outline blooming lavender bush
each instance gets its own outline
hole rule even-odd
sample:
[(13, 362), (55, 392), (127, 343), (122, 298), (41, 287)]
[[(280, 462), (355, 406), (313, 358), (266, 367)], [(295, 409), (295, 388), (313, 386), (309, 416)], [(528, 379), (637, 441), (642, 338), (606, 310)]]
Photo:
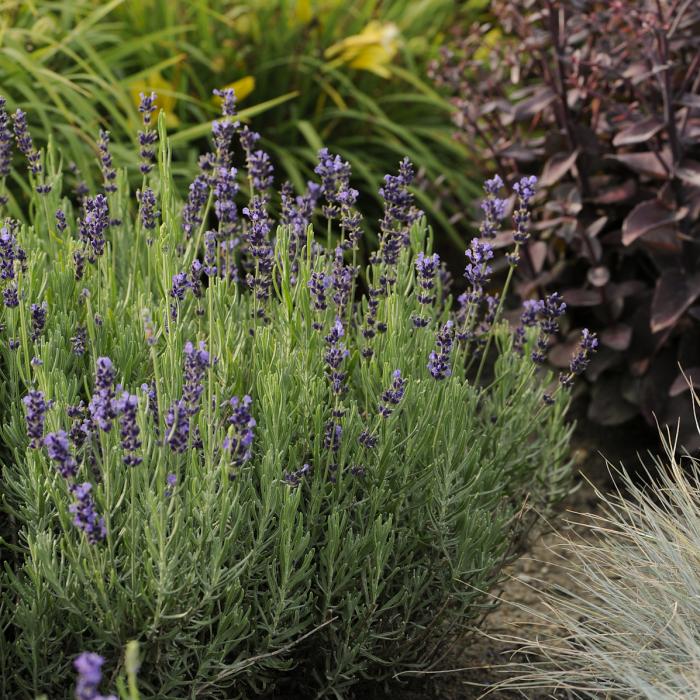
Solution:
[[(213, 124), (214, 150), (202, 156), (185, 203), (176, 202), (163, 117), (151, 119), (153, 97), (143, 96), (140, 152), (126, 167), (140, 169), (143, 185), (130, 197), (125, 171), (114, 166), (104, 136), (97, 156), (104, 169), (103, 192), (64, 196), (59, 154), (35, 151), (25, 117), (15, 118), (15, 173), (27, 160), (28, 221), (4, 218), (0, 235), (3, 305), (1, 402), (4, 454), (1, 533), (3, 542), (0, 673), (4, 698), (62, 693), (71, 683), (71, 660), (85, 649), (115, 661), (126, 640), (139, 639), (142, 651), (140, 683), (144, 692), (162, 697), (246, 697), (292, 683), (299, 693), (340, 696), (360, 680), (388, 679), (402, 669), (421, 669), (434, 662), (485, 607), (481, 592), (494, 583), (524, 521), (523, 502), (546, 506), (565, 484), (568, 431), (564, 421), (570, 379), (584, 368), (596, 339), (586, 335), (581, 351), (558, 384), (534, 362), (547, 347), (563, 308), (555, 295), (527, 309), (514, 336), (500, 320), (502, 301), (490, 290), (490, 243), (503, 210), (496, 178), (487, 185), (485, 211), (491, 219), (467, 253), (468, 290), (454, 305), (426, 224), (411, 195), (412, 165), (406, 160), (382, 185), (386, 209), (379, 227), (380, 244), (367, 270), (356, 267), (360, 217), (347, 163), (322, 150), (316, 172), (321, 180), (297, 196), (288, 184), (275, 196), (269, 158), (257, 147), (258, 135), (236, 121), (234, 95), (223, 93), (223, 118)], [(527, 236), (529, 181), (521, 186), (517, 226)], [(321, 208), (329, 223), (318, 240), (309, 224), (310, 214)], [(508, 264), (517, 265), (517, 242)]]

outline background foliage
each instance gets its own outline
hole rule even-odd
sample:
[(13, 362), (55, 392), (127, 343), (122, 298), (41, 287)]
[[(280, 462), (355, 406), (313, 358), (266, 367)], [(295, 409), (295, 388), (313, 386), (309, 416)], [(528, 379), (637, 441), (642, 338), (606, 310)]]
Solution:
[(139, 91), (156, 90), (167, 113), (177, 160), (174, 180), (182, 188), (207, 131), (206, 122), (219, 109), (211, 90), (233, 85), (242, 101), (241, 118), (255, 118), (255, 127), (265, 135), (264, 145), (278, 167), (300, 192), (312, 174), (316, 153), (323, 144), (352, 163), (356, 186), (363, 194), (363, 207), (379, 212), (375, 184), (406, 154), (419, 168), (421, 202), (442, 235), (463, 248), (459, 224), (464, 203), (478, 193), (462, 147), (451, 138), (450, 107), (423, 77), (427, 60), (436, 51), (444, 31), (459, 19), (460, 5), (447, 0), (364, 0), (355, 4), (330, 0), (251, 0), (247, 2), (202, 1), (114, 0), (110, 2), (40, 0), (36, 2), (6, 2), (0, 25), (0, 76), (9, 107), (32, 112), (41, 127), (36, 136), (56, 135), (64, 160), (74, 161), (91, 189), (96, 181), (91, 159), (100, 127), (112, 130), (116, 164), (126, 163), (138, 122), (136, 107)]
[[(457, 136), (475, 152), (489, 154), (501, 172), (541, 173), (540, 207), (536, 211), (538, 239), (530, 241), (518, 288), (522, 297), (552, 284), (563, 292), (576, 325), (591, 325), (599, 330), (602, 350), (587, 372), (593, 384), (589, 416), (606, 425), (624, 422), (639, 410), (651, 423), (653, 413), (669, 423), (684, 415), (682, 443), (697, 447), (687, 385), (679, 373), (679, 362), (697, 379), (700, 306), (698, 239), (700, 213), (700, 8), (695, 2), (618, 2), (529, 0), (525, 2), (492, 2), (493, 20), (476, 24), (445, 50), (431, 74), (455, 97)], [(556, 365), (566, 361), (569, 343), (576, 340), (575, 327), (569, 340), (549, 357)]]

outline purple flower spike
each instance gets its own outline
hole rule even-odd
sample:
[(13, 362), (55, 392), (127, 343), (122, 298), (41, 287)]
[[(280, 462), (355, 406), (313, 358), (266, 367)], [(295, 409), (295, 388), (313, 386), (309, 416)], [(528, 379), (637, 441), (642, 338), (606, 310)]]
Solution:
[(200, 173), (189, 186), (188, 198), (182, 212), (182, 228), (187, 240), (192, 237), (202, 222), (202, 209), (206, 204), (209, 192), (209, 186), (206, 176)]
[(116, 695), (103, 696), (99, 693), (98, 688), (102, 678), (102, 674), (101, 669), (105, 661), (103, 657), (95, 653), (87, 652), (83, 652), (74, 661), (74, 666), (78, 673), (78, 678), (76, 683), (75, 694), (76, 700), (117, 700)]
[(156, 143), (158, 136), (156, 131), (150, 128), (152, 114), (156, 108), (155, 102), (157, 98), (157, 94), (153, 92), (149, 95), (140, 92), (139, 112), (142, 114), (145, 131), (138, 131), (138, 138), (140, 149), (141, 162), (140, 167), (141, 172), (145, 175), (151, 171), (155, 154), (154, 144)]
[(137, 191), (137, 199), (140, 204), (140, 213), (141, 223), (144, 229), (151, 231), (155, 229), (160, 212), (156, 208), (157, 204), (155, 195), (153, 191), (150, 187), (146, 187), (143, 191)]
[(32, 325), (31, 332), (31, 337), (32, 341), (36, 341), (40, 336), (45, 326), (47, 311), (47, 302), (45, 301), (40, 304), (33, 303), (30, 308)]
[(503, 182), (499, 175), (495, 175), (492, 179), (486, 180), (484, 187), (487, 197), (481, 202), (481, 208), (484, 215), (484, 219), (480, 228), (481, 237), (490, 239), (496, 236), (498, 228), (498, 223), (503, 219), (505, 212), (506, 201), (496, 196), (503, 187)]
[(169, 473), (166, 478), (167, 487), (164, 493), (166, 498), (171, 498), (172, 494), (177, 483), (177, 476), (173, 473)]
[(59, 233), (63, 233), (66, 230), (67, 226), (65, 212), (61, 209), (57, 209), (55, 213), (56, 228)]
[(104, 194), (99, 194), (92, 198), (85, 198), (83, 205), (83, 217), (78, 220), (79, 235), (84, 244), (91, 247), (92, 251), (88, 256), (88, 260), (93, 263), (103, 254), (105, 246), (105, 233), (110, 223), (108, 202)]
[(157, 93), (151, 92), (149, 96), (143, 93), (139, 93), (140, 99), (138, 110), (142, 115), (144, 126), (150, 126), (152, 114), (156, 108)]
[(436, 339), (437, 350), (430, 353), (429, 357), (429, 361), (427, 366), (432, 376), (437, 380), (441, 380), (451, 376), (451, 369), (449, 363), (450, 356), (454, 339), (454, 321), (448, 320), (439, 332)]
[(12, 155), (12, 135), (9, 126), (9, 118), (5, 109), (6, 101), (4, 97), (0, 96), (0, 178), (4, 178), (8, 176), (10, 172), (10, 167)]
[(85, 533), (90, 544), (94, 544), (106, 538), (106, 530), (104, 518), (98, 515), (95, 506), (94, 501), (90, 493), (92, 486), (88, 481), (81, 484), (72, 486), (71, 491), (76, 501), (69, 506), (69, 511), (74, 515), (73, 524)]
[(13, 116), (13, 123), (16, 143), (18, 149), (27, 159), (30, 171), (33, 175), (38, 176), (42, 174), (42, 166), (40, 153), (35, 148), (31, 136), (29, 132), (25, 114), (22, 110), (17, 109)]
[(514, 240), (519, 244), (523, 244), (529, 239), (530, 235), (529, 231), (531, 216), (530, 206), (531, 201), (535, 194), (535, 187), (537, 180), (536, 176), (523, 177), (512, 189), (517, 193), (519, 206), (513, 213), (513, 219), (515, 226)]
[(311, 469), (310, 464), (306, 463), (299, 469), (289, 473), (286, 470), (283, 478), (286, 483), (293, 488), (296, 488), (307, 475), (311, 473)]
[(106, 193), (116, 193), (117, 187), (115, 182), (117, 174), (113, 166), (111, 154), (109, 150), (110, 134), (107, 130), (101, 130), (98, 145), (100, 164), (103, 177), (103, 186)]
[(327, 349), (325, 355), (325, 359), (328, 369), (328, 375), (331, 382), (332, 390), (335, 395), (341, 395), (344, 391), (343, 383), (346, 377), (346, 373), (339, 370), (343, 360), (350, 354), (341, 341), (344, 335), (344, 329), (340, 319), (336, 318), (335, 322), (329, 333), (325, 338)]
[(232, 413), (229, 422), (232, 429), (224, 441), (223, 448), (229, 452), (231, 465), (236, 468), (240, 467), (252, 457), (252, 445), (254, 438), (255, 419), (251, 415), (250, 408), (252, 401), (251, 396), (245, 395), (241, 401), (238, 397), (233, 397), (229, 402), (232, 409)]
[(117, 415), (117, 407), (114, 394), (114, 384), (115, 372), (111, 360), (107, 357), (101, 357), (97, 359), (96, 366), (95, 391), (89, 405), (90, 414), (92, 419), (102, 431), (109, 432), (112, 426), (112, 421)]
[(195, 415), (199, 410), (200, 397), (204, 390), (203, 381), (206, 371), (211, 365), (211, 360), (209, 352), (207, 351), (205, 342), (202, 340), (196, 350), (193, 343), (188, 341), (185, 345), (184, 350), (185, 359), (184, 366), (184, 376), (183, 399), (190, 416)]
[(582, 374), (588, 368), (592, 356), (596, 351), (598, 347), (598, 340), (596, 335), (585, 328), (582, 331), (582, 336), (577, 351), (570, 361), (569, 370), (569, 374), (561, 373), (559, 379), (563, 387), (570, 387), (573, 383), (574, 377)]
[(66, 479), (75, 477), (78, 467), (77, 463), (70, 451), (69, 441), (65, 431), (61, 430), (48, 434), (44, 439), (44, 444), (47, 449), (48, 457), (56, 463), (57, 468), (62, 477)]
[(186, 450), (189, 438), (190, 426), (189, 416), (186, 404), (183, 399), (172, 403), (165, 418), (166, 428), (166, 441), (170, 448), (176, 453), (182, 453)]
[(46, 412), (50, 406), (50, 402), (46, 402), (43, 392), (36, 390), (31, 390), (22, 400), (25, 407), (26, 414), (27, 434), (30, 439), (29, 446), (34, 449), (38, 449), (42, 443), (45, 419)]
[(413, 194), (408, 190), (414, 178), (413, 164), (406, 158), (400, 163), (398, 175), (385, 175), (383, 187), (379, 189), (379, 193), (384, 201), (384, 215), (380, 222), (381, 236), (379, 252), (374, 256), (373, 262), (382, 261), (388, 265), (395, 265), (398, 260), (398, 256), (402, 248), (408, 247), (410, 230), (412, 224), (424, 214), (415, 206)]
[(311, 275), (308, 285), (310, 291), (313, 308), (318, 311), (324, 311), (327, 307), (326, 292), (332, 282), (332, 278), (323, 272), (313, 271)]
[(127, 392), (123, 392), (117, 403), (117, 408), (120, 414), (121, 440), (122, 449), (126, 452), (123, 458), (124, 463), (132, 467), (136, 466), (143, 461), (141, 457), (134, 454), (141, 446), (141, 442), (139, 439), (139, 428), (137, 424), (136, 418), (138, 406), (138, 397)]
[(391, 407), (399, 404), (404, 395), (407, 380), (402, 378), (401, 371), (397, 369), (392, 373), (393, 381), (391, 387), (384, 391), (381, 397), (381, 402), (378, 409), (380, 415), (384, 418), (390, 417), (395, 409)]

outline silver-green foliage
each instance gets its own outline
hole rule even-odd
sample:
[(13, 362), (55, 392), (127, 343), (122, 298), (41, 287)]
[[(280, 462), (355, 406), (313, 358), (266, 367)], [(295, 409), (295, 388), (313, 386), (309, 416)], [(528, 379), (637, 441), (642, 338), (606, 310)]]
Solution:
[(623, 468), (619, 472), (619, 490), (614, 494), (600, 494), (604, 512), (587, 522), (591, 537), (564, 541), (557, 549), (568, 584), (540, 586), (547, 606), (544, 611), (529, 611), (543, 628), (538, 640), (517, 640), (532, 661), (508, 667), (513, 676), (499, 685), (510, 688), (553, 690), (578, 698), (645, 698), (649, 700), (689, 700), (699, 697), (700, 677), (700, 461), (686, 454), (679, 460), (677, 438), (669, 432), (662, 436), (665, 457), (653, 459), (653, 468), (644, 472), (649, 484), (643, 486)]
[[(76, 249), (76, 210), (62, 197), (59, 158), (50, 151), (45, 163), (51, 194), (31, 196), (31, 219), (22, 223), (17, 238), (27, 253), (27, 271), (18, 273), (20, 307), (3, 309), (1, 408), (5, 451), (2, 487), (2, 579), (0, 693), (4, 697), (58, 696), (71, 682), (70, 660), (84, 648), (104, 655), (114, 667), (127, 640), (138, 639), (143, 656), (139, 683), (145, 697), (246, 697), (292, 679), (307, 692), (341, 695), (358, 680), (388, 678), (401, 669), (422, 669), (485, 608), (480, 592), (492, 585), (517, 532), (525, 495), (548, 502), (566, 474), (566, 392), (558, 391), (552, 407), (542, 401), (548, 378), (537, 378), (528, 356), (515, 353), (505, 323), (494, 326), (494, 374), (484, 389), (465, 378), (471, 350), (456, 348), (451, 377), (437, 382), (425, 368), (438, 329), (450, 313), (450, 300), (432, 306), (429, 326), (415, 329), (410, 316), (421, 311), (414, 292), (414, 257), (429, 244), (424, 221), (414, 225), (398, 264), (397, 281), (379, 301), (377, 320), (388, 328), (373, 339), (373, 358), (361, 355), (366, 298), (345, 313), (347, 392), (342, 398), (342, 438), (336, 455), (324, 445), (325, 428), (339, 406), (324, 372), (325, 335), (336, 314), (332, 302), (324, 313), (312, 309), (308, 284), (312, 270), (330, 269), (333, 255), (314, 248), (311, 228), (294, 273), (287, 249), (288, 230), (277, 228), (272, 294), (262, 319), (246, 286), (212, 276), (200, 300), (188, 294), (170, 317), (172, 275), (190, 268), (200, 237), (184, 242), (170, 176), (169, 154), (161, 119), (159, 166), (148, 178), (157, 195), (163, 221), (149, 245), (122, 172), (109, 211), (123, 223), (111, 227), (105, 253), (76, 281), (71, 253)], [(134, 468), (124, 465), (118, 425), (95, 436), (79, 454), (79, 481), (91, 481), (97, 509), (105, 517), (107, 539), (92, 545), (72, 523), (69, 488), (43, 449), (29, 449), (22, 399), (33, 386), (54, 402), (46, 417), (46, 433), (71, 428), (66, 407), (92, 395), (96, 358), (110, 357), (122, 387), (140, 395), (138, 412), (143, 462)], [(167, 408), (183, 394), (183, 346), (203, 340), (217, 361), (207, 370), (200, 412), (192, 417), (191, 433), (198, 429), (202, 442), (178, 455), (163, 444)], [(235, 470), (223, 445), (228, 431), (226, 401), (249, 393), (256, 425), (252, 458)], [(378, 416), (378, 402), (397, 368), (408, 381), (404, 397), (389, 419)], [(29, 336), (29, 304), (48, 302), (47, 327), (35, 343)], [(160, 418), (156, 425), (139, 386), (155, 381)], [(87, 353), (75, 356), (70, 340), (79, 325), (87, 327)], [(283, 478), (307, 462), (313, 471), (295, 488)], [(52, 220), (58, 207), (67, 210), (68, 230), (60, 234)], [(357, 439), (366, 428), (379, 437), (375, 449), (364, 448)], [(144, 335), (144, 309), (151, 318), (152, 345)], [(370, 283), (382, 273), (378, 264), (365, 272)], [(178, 476), (170, 496), (166, 476)], [(20, 339), (19, 349), (9, 349), (8, 338)]]

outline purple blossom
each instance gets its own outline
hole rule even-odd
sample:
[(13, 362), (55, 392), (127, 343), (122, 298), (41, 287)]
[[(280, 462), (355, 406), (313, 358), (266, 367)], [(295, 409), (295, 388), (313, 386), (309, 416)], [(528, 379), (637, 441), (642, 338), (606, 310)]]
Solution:
[(302, 467), (297, 470), (291, 472), (285, 471), (283, 478), (286, 483), (293, 488), (297, 487), (305, 477), (311, 473), (311, 466), (306, 462)]
[(476, 301), (481, 298), (484, 286), (488, 284), (492, 270), (491, 266), (487, 264), (489, 260), (493, 259), (493, 250), (489, 243), (485, 242), (481, 242), (478, 238), (473, 238), (471, 242), (470, 248), (466, 250), (465, 254), (469, 262), (466, 266), (464, 276), (472, 287), (471, 300)]
[(103, 657), (95, 653), (87, 652), (83, 652), (74, 661), (74, 665), (79, 675), (76, 683), (75, 694), (76, 700), (117, 700), (116, 695), (102, 696), (98, 690), (102, 677), (101, 669), (105, 661)]
[(238, 218), (238, 210), (235, 202), (235, 198), (239, 190), (238, 184), (236, 180), (237, 176), (237, 168), (220, 167), (216, 169), (216, 176), (214, 184), (215, 212), (220, 223), (225, 227), (235, 223)]
[(159, 433), (159, 412), (156, 392), (155, 383), (151, 382), (150, 384), (144, 383), (141, 386), (142, 392), (146, 394), (148, 398), (147, 410), (151, 415), (155, 428), (156, 435)]
[(570, 387), (573, 383), (574, 377), (582, 374), (588, 368), (592, 356), (596, 351), (598, 347), (598, 340), (596, 335), (585, 328), (582, 331), (582, 336), (577, 351), (571, 359), (568, 374), (561, 373), (559, 379), (563, 387)]
[(137, 191), (137, 199), (140, 204), (140, 216), (142, 227), (148, 231), (155, 229), (160, 212), (156, 208), (157, 204), (155, 195), (153, 191), (150, 187), (146, 187), (143, 191)]
[(172, 403), (165, 418), (166, 428), (166, 442), (171, 449), (177, 453), (181, 453), (186, 450), (190, 431), (190, 426), (189, 415), (185, 401), (181, 399)]
[(402, 378), (401, 372), (398, 368), (392, 375), (393, 380), (391, 386), (382, 393), (381, 402), (378, 409), (380, 415), (384, 418), (388, 418), (393, 413), (394, 407), (399, 404), (404, 395), (407, 380)]
[(318, 151), (318, 162), (314, 171), (321, 179), (321, 193), (326, 201), (323, 210), (323, 214), (327, 219), (339, 218), (343, 202), (349, 198), (353, 201), (357, 194), (353, 189), (354, 197), (351, 191), (350, 184), (351, 169), (349, 164), (338, 155), (332, 156), (326, 147)]
[(115, 372), (111, 360), (107, 357), (99, 357), (96, 362), (95, 390), (89, 404), (89, 410), (92, 419), (101, 430), (109, 432), (112, 426), (112, 421), (117, 415), (117, 405), (115, 400), (114, 387)]
[(230, 453), (230, 461), (232, 466), (236, 468), (240, 467), (252, 457), (252, 445), (254, 438), (255, 419), (251, 416), (250, 407), (253, 399), (246, 394), (241, 401), (238, 397), (234, 397), (229, 401), (232, 411), (229, 421), (230, 428), (229, 433), (223, 442), (223, 448)]
[(44, 393), (38, 390), (31, 390), (22, 400), (25, 407), (26, 416), (27, 434), (30, 439), (29, 448), (38, 449), (42, 443), (46, 412), (52, 403), (45, 401)]
[(16, 284), (12, 283), (3, 290), (3, 299), (4, 305), (8, 308), (15, 308), (19, 306), (19, 301), (18, 292)]
[(56, 228), (59, 233), (63, 233), (67, 228), (66, 217), (65, 212), (61, 209), (57, 209), (55, 213)]
[(110, 193), (116, 192), (117, 188), (115, 181), (117, 176), (116, 171), (113, 166), (111, 154), (109, 150), (110, 134), (107, 130), (100, 130), (100, 137), (98, 142), (98, 146), (100, 162), (100, 166), (102, 173), (105, 192)]
[[(438, 254), (433, 254), (427, 257), (423, 251), (420, 251), (415, 259), (416, 279), (416, 288), (417, 300), (422, 306), (431, 305), (435, 302), (435, 277), (439, 270), (440, 264), (440, 259)], [(424, 327), (428, 324), (429, 320), (421, 315), (412, 315), (411, 319), (415, 327)]]
[(192, 342), (188, 341), (185, 345), (184, 350), (185, 361), (184, 362), (184, 376), (183, 399), (190, 416), (195, 415), (199, 410), (200, 397), (204, 390), (203, 381), (206, 371), (211, 365), (211, 358), (204, 341), (200, 341), (198, 348), (196, 350)]
[(171, 498), (172, 494), (177, 483), (177, 475), (174, 473), (169, 473), (166, 477), (166, 484), (167, 486), (165, 490), (164, 494), (166, 498)]
[(344, 264), (344, 250), (342, 246), (336, 246), (332, 274), (333, 298), (338, 316), (344, 316), (352, 291), (352, 285), (355, 274), (355, 269)]
[(58, 470), (62, 477), (66, 479), (76, 477), (78, 466), (76, 461), (71, 452), (66, 432), (60, 429), (58, 432), (47, 434), (43, 441), (50, 459), (55, 462)]
[(171, 318), (176, 321), (178, 309), (177, 302), (184, 300), (186, 292), (190, 285), (187, 273), (181, 272), (174, 275), (173, 274), (170, 295), (175, 301), (170, 306)]
[(414, 198), (409, 189), (414, 177), (413, 164), (406, 158), (400, 162), (398, 175), (384, 175), (384, 187), (379, 189), (379, 193), (384, 202), (384, 215), (380, 222), (381, 237), (379, 250), (375, 257), (375, 262), (380, 260), (389, 265), (395, 265), (401, 249), (409, 246), (409, 236), (411, 225), (422, 216), (422, 212), (415, 206)]
[(18, 244), (12, 226), (5, 225), (0, 230), (0, 279), (5, 280), (10, 280), (15, 278), (15, 262), (19, 261), (23, 270), (26, 269), (26, 255), (24, 251)]
[(251, 131), (247, 126), (243, 126), (239, 136), (241, 145), (245, 153), (248, 176), (253, 187), (258, 193), (262, 193), (272, 185), (273, 179), (273, 168), (268, 154), (260, 149), (255, 149), (255, 145), (260, 139), (260, 135), (256, 132)]
[(343, 360), (350, 354), (341, 341), (344, 335), (344, 329), (340, 318), (336, 318), (335, 322), (329, 333), (325, 338), (327, 346), (325, 355), (325, 359), (328, 369), (328, 374), (334, 395), (341, 395), (344, 391), (343, 383), (346, 377), (346, 373), (339, 370)]
[(194, 233), (196, 228), (200, 226), (202, 222), (202, 209), (206, 204), (209, 192), (209, 185), (204, 174), (198, 174), (189, 186), (188, 197), (182, 213), (182, 228), (187, 239), (190, 239)]
[(117, 409), (120, 415), (120, 432), (122, 449), (126, 452), (123, 458), (124, 463), (132, 467), (136, 466), (143, 461), (141, 457), (134, 454), (141, 446), (141, 442), (139, 438), (139, 429), (136, 418), (138, 406), (138, 397), (125, 391), (117, 401)]
[(222, 99), (222, 115), (229, 117), (236, 117), (236, 99), (235, 90), (232, 88), (227, 88), (223, 89), (214, 89), (212, 93)]
[(92, 254), (88, 256), (89, 262), (94, 263), (96, 258), (103, 254), (105, 246), (105, 233), (110, 223), (108, 202), (106, 198), (103, 194), (99, 194), (92, 198), (85, 198), (83, 205), (83, 218), (78, 220), (79, 235), (84, 244), (92, 247)]
[[(254, 289), (256, 298), (263, 303), (269, 298), (270, 290), (272, 283), (272, 272), (274, 251), (268, 239), (272, 223), (266, 210), (267, 202), (266, 196), (254, 195), (250, 202), (250, 206), (243, 209), (243, 213), (249, 218), (250, 222), (247, 232), (247, 241), (255, 262), (255, 275), (249, 278), (249, 285)], [(260, 310), (258, 314), (263, 315), (264, 311)]]
[(9, 118), (5, 109), (6, 101), (4, 97), (0, 96), (0, 178), (4, 178), (9, 175), (12, 155), (12, 135), (9, 126)]
[(32, 341), (36, 341), (40, 336), (44, 329), (46, 321), (47, 311), (47, 302), (45, 301), (40, 304), (32, 303), (30, 308), (31, 316), (31, 337)]
[(566, 306), (558, 292), (554, 292), (541, 301), (536, 308), (539, 316), (539, 322), (540, 330), (536, 342), (536, 346), (531, 355), (533, 361), (539, 364), (543, 364), (546, 358), (546, 354), (550, 346), (550, 336), (557, 334), (559, 329), (558, 318), (562, 316), (566, 310)]
[(97, 513), (93, 499), (90, 493), (92, 486), (88, 481), (78, 485), (71, 486), (71, 492), (75, 498), (75, 502), (69, 506), (69, 512), (74, 515), (73, 524), (85, 533), (90, 544), (95, 544), (106, 537), (106, 529), (104, 519)]
[(368, 449), (373, 449), (377, 445), (378, 439), (376, 435), (372, 434), (368, 429), (363, 430), (358, 439), (359, 443), (364, 447)]
[(84, 354), (86, 349), (87, 335), (86, 329), (83, 325), (76, 328), (75, 335), (71, 339), (72, 350), (75, 355), (80, 356)]
[(307, 284), (309, 289), (313, 308), (318, 311), (323, 311), (327, 309), (326, 291), (332, 283), (332, 278), (323, 271), (313, 271)]
[(295, 197), (290, 182), (285, 182), (280, 190), (281, 202), (281, 214), (280, 221), (283, 226), (289, 226), (291, 230), (289, 244), (289, 257), (293, 262), (293, 272), (297, 273), (298, 267), (296, 256), (306, 242), (306, 232), (321, 192), (321, 187), (315, 183), (308, 182), (306, 191), (303, 195)]
[(140, 149), (140, 154), (141, 160), (140, 169), (143, 174), (147, 174), (152, 169), (155, 152), (153, 147), (156, 142), (158, 137), (156, 131), (150, 128), (152, 114), (156, 107), (155, 102), (158, 96), (153, 92), (148, 96), (140, 92), (140, 103), (138, 109), (142, 116), (145, 130), (138, 132), (138, 138)]
[(530, 236), (529, 231), (531, 216), (530, 207), (531, 199), (534, 197), (537, 180), (536, 176), (525, 176), (512, 187), (518, 197), (518, 207), (513, 214), (513, 219), (515, 226), (514, 239), (518, 245), (526, 242)]
[(324, 448), (334, 453), (339, 451), (342, 435), (342, 426), (338, 423), (332, 420), (325, 423), (324, 434)]
[(34, 175), (39, 176), (42, 172), (42, 166), (40, 153), (35, 148), (31, 136), (29, 132), (25, 114), (21, 109), (17, 109), (13, 116), (13, 124), (16, 143), (18, 149), (27, 159), (30, 171)]
[(496, 237), (498, 225), (505, 215), (506, 200), (496, 197), (497, 193), (503, 188), (503, 182), (500, 176), (496, 175), (490, 180), (486, 180), (484, 187), (487, 196), (481, 203), (481, 208), (484, 215), (484, 219), (480, 227), (480, 231), (481, 237), (489, 239)]
[(432, 376), (437, 380), (441, 380), (451, 376), (452, 373), (449, 362), (454, 339), (454, 322), (448, 319), (439, 332), (436, 339), (436, 351), (432, 351), (429, 356), (429, 361), (427, 366)]

